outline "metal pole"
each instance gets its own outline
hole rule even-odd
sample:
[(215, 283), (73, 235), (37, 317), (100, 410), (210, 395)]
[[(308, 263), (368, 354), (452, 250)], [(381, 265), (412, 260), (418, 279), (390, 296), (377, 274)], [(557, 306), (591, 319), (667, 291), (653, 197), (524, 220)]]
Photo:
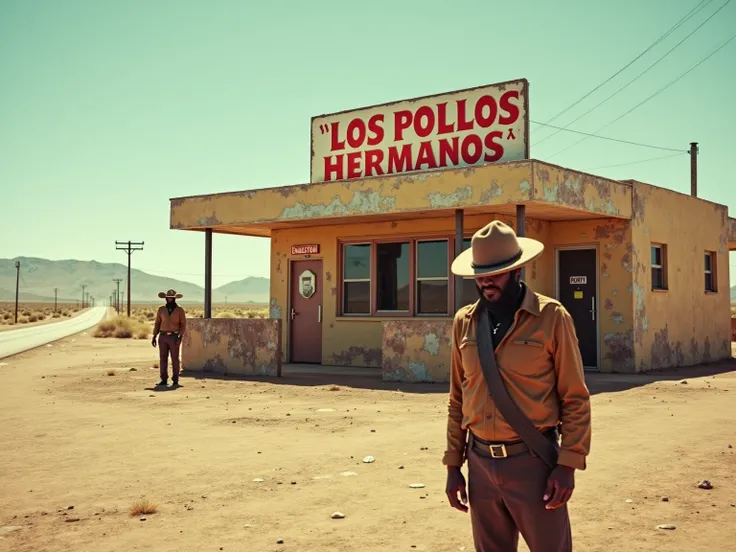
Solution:
[(81, 285), (82, 289), (82, 299), (81, 308), (84, 309), (85, 307), (85, 288), (88, 286), (84, 285)]
[(697, 156), (699, 152), (698, 144), (696, 142), (692, 142), (690, 145), (691, 171), (691, 194), (693, 197), (697, 197)]
[(54, 312), (57, 312), (58, 294), (58, 288), (54, 288), (55, 294)]
[(20, 261), (16, 261), (15, 265), (17, 274), (16, 277), (16, 282), (15, 305), (15, 322), (17, 325), (18, 319), (18, 314), (19, 294), (19, 290), (20, 268)]
[[(463, 251), (464, 225), (464, 213), (463, 209), (455, 209), (455, 258)], [(454, 282), (454, 311), (457, 312), (462, 306), (463, 278), (455, 275)]]
[[(517, 204), (516, 209), (516, 224), (517, 228), (516, 232), (518, 237), (525, 237), (525, 226), (526, 222), (525, 211), (525, 204)], [(526, 275), (525, 267), (521, 267), (521, 280), (525, 280), (525, 273)]]
[(204, 318), (207, 319), (211, 318), (212, 304), (212, 229), (205, 229), (205, 281), (204, 314)]

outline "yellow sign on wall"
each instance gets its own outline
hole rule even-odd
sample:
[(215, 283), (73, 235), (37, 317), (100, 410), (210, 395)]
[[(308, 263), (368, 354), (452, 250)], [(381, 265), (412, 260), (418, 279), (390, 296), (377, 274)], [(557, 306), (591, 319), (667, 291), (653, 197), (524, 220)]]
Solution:
[(583, 291), (577, 290), (575, 290), (574, 293), (574, 298), (577, 299), (583, 299)]

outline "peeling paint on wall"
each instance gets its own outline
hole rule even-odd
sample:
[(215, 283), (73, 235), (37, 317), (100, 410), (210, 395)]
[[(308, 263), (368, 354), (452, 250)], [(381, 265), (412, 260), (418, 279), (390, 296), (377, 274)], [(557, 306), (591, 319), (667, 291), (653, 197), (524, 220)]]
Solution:
[(223, 374), (278, 376), (281, 368), (281, 321), (261, 319), (191, 319), (188, 323), (187, 331), (184, 336), (182, 346), (182, 365), (188, 371), (211, 372)]
[(437, 382), (449, 382), (452, 321), (401, 320), (401, 321), (383, 321), (382, 373), (385, 381)]
[(280, 306), (275, 298), (271, 298), (269, 308), (269, 315), (270, 319), (282, 319), (282, 307)]
[(454, 191), (445, 194), (441, 193), (429, 193), (427, 196), (431, 208), (436, 209), (454, 207), (461, 204), (467, 203), (472, 197), (473, 193), (473, 188), (469, 187), (459, 188)]
[(395, 209), (395, 197), (382, 197), (379, 193), (369, 189), (365, 191), (356, 191), (348, 203), (343, 203), (338, 195), (334, 196), (328, 204), (308, 204), (300, 202), (293, 206), (284, 208), (279, 218), (286, 220), (364, 214), (373, 214), (389, 212)]
[(347, 348), (332, 354), (332, 364), (338, 366), (358, 366), (379, 367), (381, 364), (381, 349), (368, 348), (358, 345), (352, 345)]
[(634, 345), (632, 337), (632, 330), (624, 332), (612, 332), (604, 334), (603, 340), (606, 347), (604, 358), (610, 361), (610, 371), (627, 373), (635, 371)]

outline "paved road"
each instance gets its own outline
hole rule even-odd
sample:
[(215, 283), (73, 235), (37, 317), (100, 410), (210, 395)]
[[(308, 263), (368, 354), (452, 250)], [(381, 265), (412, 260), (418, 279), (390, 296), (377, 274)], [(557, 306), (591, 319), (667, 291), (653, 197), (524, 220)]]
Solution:
[(88, 311), (70, 319), (32, 327), (22, 328), (0, 332), (0, 359), (49, 343), (88, 329), (99, 323), (105, 317), (106, 307), (94, 307)]

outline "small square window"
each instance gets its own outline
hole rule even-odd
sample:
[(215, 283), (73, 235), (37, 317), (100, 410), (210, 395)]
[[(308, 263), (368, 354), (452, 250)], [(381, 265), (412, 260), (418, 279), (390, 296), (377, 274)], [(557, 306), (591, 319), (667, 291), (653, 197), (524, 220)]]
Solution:
[(667, 290), (666, 265), (666, 245), (651, 245), (651, 275), (652, 281), (651, 285), (653, 290)]
[(716, 292), (716, 257), (714, 252), (705, 252), (704, 259), (704, 286), (706, 292)]

